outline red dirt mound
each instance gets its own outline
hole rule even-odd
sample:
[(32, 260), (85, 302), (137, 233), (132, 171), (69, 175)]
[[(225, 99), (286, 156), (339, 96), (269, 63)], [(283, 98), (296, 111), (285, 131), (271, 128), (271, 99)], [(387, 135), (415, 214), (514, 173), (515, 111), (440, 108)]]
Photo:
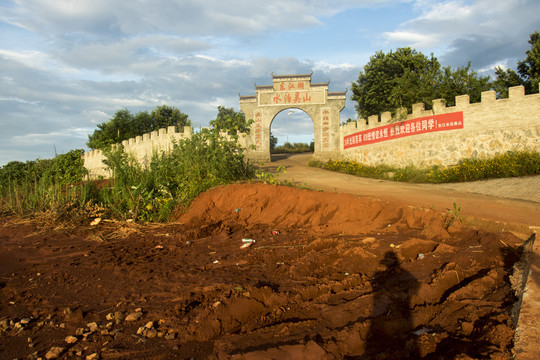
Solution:
[(513, 264), (520, 259), (522, 241), (509, 233), (489, 233), (462, 225), (458, 213), (444, 214), (425, 209), (400, 207), (390, 202), (373, 201), (349, 195), (317, 192), (262, 184), (240, 184), (215, 188), (199, 196), (177, 223), (141, 226), (133, 223), (102, 221), (97, 227), (44, 229), (37, 223), (23, 223), (6, 218), (0, 220), (0, 359), (47, 357), (53, 347), (60, 348), (60, 358), (74, 358), (97, 354), (104, 359), (344, 359), (403, 359), (478, 358), (510, 359), (514, 329), (512, 313), (517, 300), (509, 280), (513, 273)]

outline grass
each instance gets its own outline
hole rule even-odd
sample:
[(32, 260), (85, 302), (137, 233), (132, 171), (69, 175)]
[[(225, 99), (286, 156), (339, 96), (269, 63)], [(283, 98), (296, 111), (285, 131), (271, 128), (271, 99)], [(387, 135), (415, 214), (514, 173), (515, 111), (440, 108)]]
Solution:
[(409, 166), (403, 168), (393, 167), (386, 165), (370, 166), (348, 161), (330, 161), (326, 162), (310, 161), (309, 166), (322, 168), (364, 177), (416, 183), (441, 183), (473, 181), (494, 178), (514, 177), (540, 174), (540, 153), (533, 151), (521, 151), (519, 152), (510, 152), (486, 159), (463, 159), (457, 165), (448, 167), (436, 166), (428, 168), (421, 168)]
[[(254, 168), (244, 160), (243, 152), (238, 143), (223, 137), (216, 131), (205, 130), (175, 144), (171, 153), (155, 154), (144, 167), (120, 147), (112, 148), (106, 152), (106, 164), (115, 176), (105, 185), (98, 189), (94, 182), (84, 180), (86, 173), (79, 153), (67, 159), (60, 154), (60, 160), (55, 160), (36, 166), (36, 162), (24, 164), (19, 163), (0, 169), (0, 180), (4, 181), (0, 190), (0, 212), (4, 214), (15, 214), (23, 216), (44, 212), (50, 213), (53, 218), (69, 218), (69, 214), (82, 218), (94, 216), (101, 216), (119, 219), (133, 219), (139, 221), (167, 221), (178, 207), (187, 207), (198, 194), (212, 187), (254, 177)], [(69, 168), (77, 169), (69, 177), (64, 175)], [(64, 169), (55, 173), (55, 168)]]

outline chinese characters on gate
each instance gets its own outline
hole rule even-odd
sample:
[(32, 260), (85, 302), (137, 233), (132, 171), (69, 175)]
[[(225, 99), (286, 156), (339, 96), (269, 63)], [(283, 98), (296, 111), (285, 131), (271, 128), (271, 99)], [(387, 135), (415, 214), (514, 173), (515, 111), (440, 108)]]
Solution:
[(277, 85), (279, 91), (272, 98), (273, 104), (304, 104), (312, 102), (312, 95), (305, 90), (306, 86), (306, 82), (282, 82)]
[(255, 146), (257, 151), (261, 150), (262, 144), (262, 115), (260, 111), (257, 111), (255, 115), (255, 122), (254, 126), (255, 134)]
[(463, 112), (450, 113), (419, 118), (391, 124), (363, 131), (350, 135), (344, 137), (344, 149), (365, 145), (376, 143), (384, 141), (413, 135), (433, 132), (459, 129), (463, 129)]
[(321, 109), (322, 123), (321, 129), (321, 133), (322, 149), (327, 151), (330, 147), (330, 136), (329, 132), (330, 128), (330, 109), (325, 107)]

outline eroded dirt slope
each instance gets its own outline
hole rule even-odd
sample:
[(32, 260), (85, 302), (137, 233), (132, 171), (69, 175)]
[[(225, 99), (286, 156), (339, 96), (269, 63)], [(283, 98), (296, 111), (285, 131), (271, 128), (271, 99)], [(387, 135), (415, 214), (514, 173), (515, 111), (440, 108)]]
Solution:
[[(173, 224), (140, 226), (132, 223), (103, 221), (99, 226), (53, 229), (38, 223), (5, 218), (0, 221), (0, 359), (44, 357), (57, 346), (60, 358), (84, 358), (90, 354), (105, 359), (263, 359), (422, 358), (426, 359), (511, 358), (513, 332), (512, 309), (516, 301), (509, 279), (514, 263), (519, 259), (521, 240), (508, 233), (488, 233), (461, 225), (458, 214), (444, 214), (422, 208), (404, 208), (392, 203), (344, 195), (257, 184), (239, 184), (212, 189), (196, 199), (189, 212)], [(244, 249), (242, 239), (256, 240)]]

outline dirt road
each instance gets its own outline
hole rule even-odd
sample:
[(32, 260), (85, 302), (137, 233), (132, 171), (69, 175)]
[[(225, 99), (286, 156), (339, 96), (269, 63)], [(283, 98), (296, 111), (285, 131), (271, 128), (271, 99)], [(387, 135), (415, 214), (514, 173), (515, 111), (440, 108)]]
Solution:
[(517, 225), (527, 234), (529, 227), (540, 227), (540, 175), (528, 178), (508, 179), (500, 179), (462, 184), (413, 184), (363, 178), (316, 168), (307, 167), (307, 162), (311, 159), (312, 154), (296, 154), (292, 155), (273, 155), (273, 163), (268, 163), (261, 166), (268, 171), (274, 171), (280, 166), (285, 166), (288, 172), (278, 177), (300, 184), (305, 184), (312, 189), (354, 194), (363, 197), (373, 198), (396, 201), (405, 205), (436, 209), (440, 210), (453, 209), (454, 203), (461, 208), (461, 214), (466, 216)]

